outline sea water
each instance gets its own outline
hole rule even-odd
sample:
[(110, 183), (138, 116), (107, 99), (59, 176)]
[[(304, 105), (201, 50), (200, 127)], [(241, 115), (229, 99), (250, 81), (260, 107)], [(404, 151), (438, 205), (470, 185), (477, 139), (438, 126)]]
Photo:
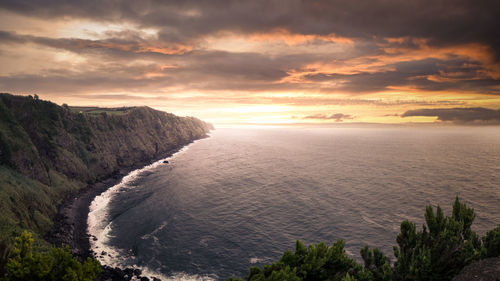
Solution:
[(130, 174), (120, 183), (96, 198), (92, 204), (89, 216), (89, 233), (98, 239), (90, 242), (100, 261), (112, 266), (141, 268), (147, 275), (160, 277), (164, 280), (224, 280), (230, 276), (245, 277), (250, 266), (261, 266), (277, 260), (286, 249), (294, 249), (296, 239), (308, 244), (322, 242), (331, 244), (338, 239), (345, 239), (347, 253), (359, 261), (359, 250), (365, 245), (377, 247), (391, 257), (401, 222), (407, 219), (421, 226), (426, 205), (441, 206), (448, 215), (456, 195), (474, 209), (477, 216), (472, 228), (481, 235), (500, 224), (500, 127), (424, 127), (414, 126), (356, 127), (338, 126), (325, 128), (290, 127), (274, 128), (226, 128), (213, 131), (210, 137), (196, 142), (168, 159), (169, 163), (158, 162)]

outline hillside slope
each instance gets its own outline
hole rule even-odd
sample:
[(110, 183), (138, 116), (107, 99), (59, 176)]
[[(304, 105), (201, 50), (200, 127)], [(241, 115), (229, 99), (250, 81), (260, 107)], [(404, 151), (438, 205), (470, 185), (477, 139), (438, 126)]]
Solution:
[(0, 94), (0, 204), (2, 212), (0, 214), (0, 262), (5, 259), (12, 238), (20, 233), (22, 229), (28, 229), (41, 236), (51, 229), (53, 218), (62, 199), (94, 182), (107, 178), (122, 169), (164, 157), (173, 151), (197, 139), (205, 137), (207, 132), (212, 129), (212, 125), (191, 117), (180, 117), (146, 107), (134, 107), (119, 109), (103, 109), (85, 112), (79, 108), (62, 107), (50, 102), (31, 97), (15, 96), (8, 94)]

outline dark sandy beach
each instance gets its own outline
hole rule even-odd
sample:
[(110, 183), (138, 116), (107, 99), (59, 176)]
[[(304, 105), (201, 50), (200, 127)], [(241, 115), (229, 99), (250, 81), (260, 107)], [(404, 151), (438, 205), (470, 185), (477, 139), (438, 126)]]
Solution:
[[(170, 151), (164, 155), (162, 155), (148, 161), (144, 161), (130, 167), (124, 167), (102, 180), (89, 185), (72, 196), (65, 199), (59, 207), (58, 213), (54, 219), (54, 225), (51, 232), (47, 235), (46, 239), (53, 244), (59, 246), (63, 244), (68, 245), (72, 252), (80, 261), (84, 261), (88, 257), (94, 257), (94, 254), (90, 247), (90, 243), (89, 239), (93, 239), (87, 232), (87, 221), (90, 205), (94, 198), (111, 187), (119, 183), (124, 176), (135, 170), (143, 167), (159, 160), (170, 157), (190, 142)], [(140, 276), (140, 270), (128, 269), (111, 268), (107, 266), (102, 266), (103, 272), (100, 277), (100, 280), (129, 280), (132, 275)]]
[(62, 244), (69, 246), (72, 251), (81, 261), (88, 257), (92, 257), (92, 253), (90, 249), (89, 237), (87, 233), (87, 219), (89, 211), (89, 207), (94, 198), (112, 186), (120, 182), (122, 178), (137, 167), (123, 169), (104, 180), (88, 186), (77, 194), (64, 200), (59, 208), (57, 216), (54, 219), (54, 225), (53, 229), (49, 234), (47, 238), (48, 241), (58, 246)]

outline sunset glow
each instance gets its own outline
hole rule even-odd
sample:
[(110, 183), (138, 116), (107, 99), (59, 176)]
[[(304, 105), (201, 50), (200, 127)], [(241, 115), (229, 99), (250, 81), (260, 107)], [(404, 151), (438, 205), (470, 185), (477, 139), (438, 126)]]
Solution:
[[(414, 5), (399, 1), (358, 5), (350, 5), (340, 1), (253, 1), (215, 5), (210, 2), (166, 3), (143, 1), (120, 6), (107, 1), (99, 2), (102, 8), (77, 0), (74, 5), (23, 3), (3, 1), (0, 5), (0, 91), (24, 95), (35, 94), (59, 104), (113, 106), (145, 105), (177, 114), (195, 116), (216, 124), (337, 123), (343, 122), (394, 123), (443, 121), (438, 110), (434, 116), (405, 115), (409, 110), (463, 108), (484, 108), (492, 110), (492, 118), (477, 117), (474, 122), (498, 123), (500, 104), (500, 45), (496, 30), (498, 26), (498, 4), (481, 9), (472, 1), (457, 3), (420, 1)], [(465, 121), (456, 116), (453, 122)]]

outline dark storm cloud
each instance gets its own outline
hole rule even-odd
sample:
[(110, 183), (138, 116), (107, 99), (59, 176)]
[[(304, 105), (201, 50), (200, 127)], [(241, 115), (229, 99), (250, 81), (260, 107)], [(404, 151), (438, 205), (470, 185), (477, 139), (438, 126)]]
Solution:
[(325, 120), (333, 120), (336, 122), (341, 122), (344, 120), (349, 120), (354, 119), (354, 117), (350, 115), (341, 113), (337, 113), (330, 115), (320, 114), (312, 115), (303, 117), (303, 119)]
[(350, 34), (358, 36), (402, 37), (407, 36), (429, 38), (436, 44), (451, 44), (467, 42), (481, 42), (486, 43), (493, 47), (499, 47), (500, 40), (495, 34), (500, 22), (498, 15), (500, 11), (500, 3), (496, 1), (483, 0), (478, 1), (464, 0), (440, 0), (400, 1), (396, 0), (382, 1), (314, 1), (307, 1), (308, 7), (307, 13), (314, 16), (315, 20), (335, 24), (335, 29), (340, 31), (340, 35)]
[(444, 121), (448, 121), (456, 123), (483, 123), (500, 124), (500, 110), (478, 107), (476, 108), (448, 108), (426, 109), (422, 109), (412, 110), (408, 111), (401, 115), (401, 117), (421, 116), (425, 116), (438, 117), (438, 120)]
[(432, 45), (449, 45), (474, 42), (486, 44), (499, 55), (500, 51), (500, 37), (497, 30), (500, 25), (500, 2), (496, 0), (427, 0), (413, 1), (385, 0), (369, 1), (313, 0), (301, 1), (297, 0), (225, 1), (212, 0), (208, 1), (95, 1), (84, 0), (66, 1), (61, 0), (45, 1), (29, 1), (5, 0), (0, 2), (0, 7), (23, 14), (45, 18), (62, 17), (89, 18), (101, 21), (130, 21), (145, 27), (155, 27), (159, 29), (161, 39), (170, 42), (184, 41), (204, 35), (229, 30), (237, 32), (266, 32), (274, 28), (284, 28), (294, 33), (305, 34), (325, 34), (335, 33), (340, 36), (355, 38), (392, 37), (416, 37), (429, 38)]

